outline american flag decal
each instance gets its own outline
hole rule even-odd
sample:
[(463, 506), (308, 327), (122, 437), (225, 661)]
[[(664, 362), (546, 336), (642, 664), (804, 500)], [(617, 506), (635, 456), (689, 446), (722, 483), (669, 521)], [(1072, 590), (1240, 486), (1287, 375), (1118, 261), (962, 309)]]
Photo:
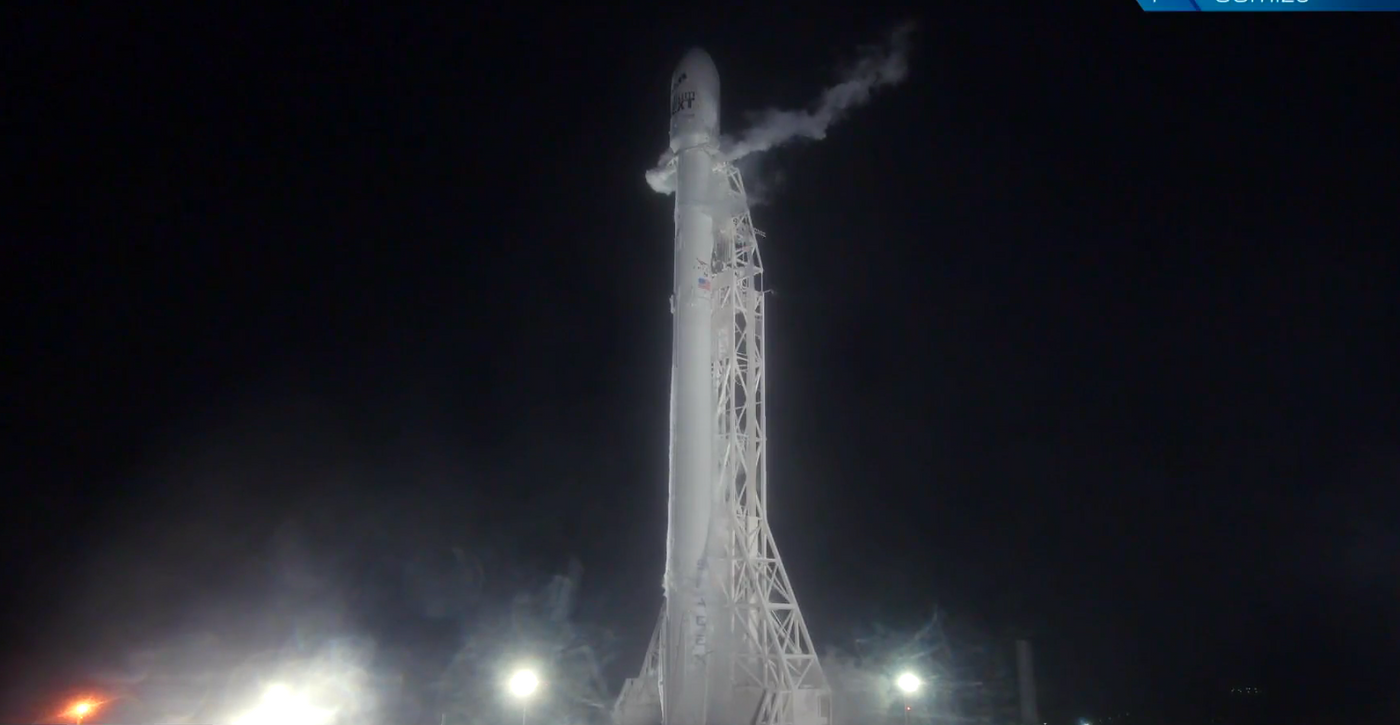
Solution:
[(698, 280), (698, 285), (700, 289), (708, 291), (711, 290), (711, 284), (709, 279), (705, 277), (699, 277)]

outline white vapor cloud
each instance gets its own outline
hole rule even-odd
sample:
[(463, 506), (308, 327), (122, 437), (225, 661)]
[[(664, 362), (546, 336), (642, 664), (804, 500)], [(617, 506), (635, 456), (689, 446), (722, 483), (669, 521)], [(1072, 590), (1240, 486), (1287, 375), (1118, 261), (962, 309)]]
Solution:
[(743, 178), (747, 203), (751, 208), (767, 205), (785, 184), (787, 180), (786, 174), (780, 169), (771, 168), (772, 164), (765, 161), (766, 157), (761, 154), (754, 154), (734, 161)]
[[(857, 60), (842, 73), (837, 83), (825, 90), (809, 108), (800, 110), (768, 109), (751, 115), (752, 125), (736, 136), (723, 136), (720, 141), (720, 153), (726, 160), (738, 163), (747, 185), (750, 205), (764, 204), (783, 180), (780, 174), (764, 179), (755, 170), (757, 166), (756, 155), (799, 139), (818, 140), (824, 139), (830, 127), (844, 118), (851, 111), (869, 102), (877, 89), (898, 85), (907, 77), (909, 68), (910, 37), (915, 29), (914, 23), (906, 22), (895, 28), (882, 45), (862, 48)], [(669, 194), (675, 191), (674, 171), (670, 164), (672, 155), (669, 150), (662, 154), (657, 166), (645, 173), (649, 186), (658, 193)]]
[(908, 75), (909, 40), (914, 28), (913, 23), (907, 22), (897, 27), (883, 45), (864, 49), (859, 58), (842, 76), (836, 84), (826, 89), (811, 108), (804, 110), (769, 109), (755, 115), (753, 124), (735, 138), (725, 138), (721, 144), (722, 155), (732, 161), (772, 149), (798, 139), (824, 140), (829, 127), (841, 120), (852, 110), (868, 103), (876, 89), (900, 84)]

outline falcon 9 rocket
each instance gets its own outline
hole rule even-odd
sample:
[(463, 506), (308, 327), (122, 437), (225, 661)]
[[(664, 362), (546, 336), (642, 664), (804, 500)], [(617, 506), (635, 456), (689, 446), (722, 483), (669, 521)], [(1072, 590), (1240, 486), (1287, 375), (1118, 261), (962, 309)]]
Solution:
[(708, 651), (719, 643), (707, 641), (708, 608), (718, 602), (719, 592), (708, 566), (714, 558), (712, 530), (718, 507), (714, 452), (717, 435), (713, 370), (715, 346), (713, 260), (715, 243), (714, 194), (719, 105), (719, 78), (712, 60), (703, 50), (689, 51), (672, 77), (670, 149), (675, 159), (675, 196), (674, 315), (672, 375), (672, 423), (668, 541), (665, 577), (665, 638), (662, 654), (662, 693), (667, 722), (705, 722), (681, 715), (705, 711)]
[(640, 676), (626, 682), (613, 714), (620, 725), (829, 725), (831, 696), (768, 525), (763, 360), (763, 298), (757, 232), (752, 227), (741, 175), (719, 152), (720, 78), (707, 52), (693, 49), (684, 56), (670, 83), (670, 145), (661, 167), (648, 175), (652, 185), (675, 193), (670, 478), (663, 609)]

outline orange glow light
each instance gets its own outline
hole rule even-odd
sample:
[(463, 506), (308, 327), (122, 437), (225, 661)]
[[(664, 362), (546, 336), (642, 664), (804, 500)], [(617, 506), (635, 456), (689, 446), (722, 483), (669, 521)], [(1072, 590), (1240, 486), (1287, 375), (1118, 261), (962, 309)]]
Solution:
[(74, 718), (75, 722), (81, 724), (85, 718), (95, 713), (99, 706), (103, 703), (89, 699), (83, 699), (72, 704), (67, 711), (62, 716)]

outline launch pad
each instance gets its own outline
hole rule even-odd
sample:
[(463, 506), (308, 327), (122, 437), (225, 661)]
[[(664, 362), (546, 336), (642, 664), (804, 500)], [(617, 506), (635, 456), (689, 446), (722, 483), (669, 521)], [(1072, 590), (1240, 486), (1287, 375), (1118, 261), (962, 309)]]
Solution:
[(671, 91), (671, 152), (658, 173), (676, 193), (676, 214), (671, 463), (665, 603), (638, 676), (627, 680), (614, 708), (615, 725), (830, 725), (832, 697), (768, 522), (763, 266), (740, 171), (718, 154), (719, 79), (710, 56), (697, 49), (687, 54), (673, 76)]

